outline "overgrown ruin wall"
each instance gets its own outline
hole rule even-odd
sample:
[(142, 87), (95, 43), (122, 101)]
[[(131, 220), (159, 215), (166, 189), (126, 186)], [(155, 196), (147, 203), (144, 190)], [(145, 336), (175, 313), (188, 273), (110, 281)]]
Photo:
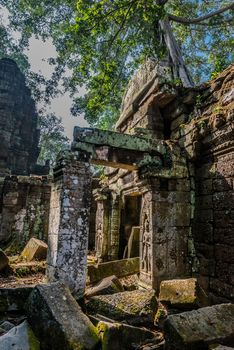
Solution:
[(198, 89), (192, 90), (173, 103), (164, 111), (165, 115), (172, 114), (171, 131), (171, 138), (177, 139), (187, 154), (190, 172), (191, 194), (193, 199), (194, 213), (192, 220), (192, 235), (196, 258), (193, 268), (193, 272), (198, 274), (203, 287), (220, 300), (224, 298), (234, 301), (234, 242), (233, 238), (234, 228), (234, 108), (234, 66), (230, 66), (214, 80)]
[[(141, 280), (156, 288), (161, 279), (175, 278), (192, 275), (198, 276), (202, 285), (214, 300), (234, 299), (234, 246), (233, 242), (234, 222), (234, 113), (233, 109), (234, 103), (234, 66), (230, 66), (214, 80), (194, 89), (185, 89), (179, 86), (172, 86), (160, 71), (155, 73), (154, 65), (148, 63), (133, 77), (123, 101), (121, 115), (116, 127), (117, 132), (132, 134), (151, 140), (164, 140), (171, 146), (171, 150), (177, 160), (173, 172), (167, 172), (149, 167), (144, 177), (140, 171), (108, 169), (102, 185), (104, 193), (109, 190), (109, 199), (116, 191), (120, 199), (120, 209), (127, 195), (141, 195), (143, 199), (141, 211), (140, 233)], [(118, 239), (120, 243), (121, 230), (118, 226)], [(110, 243), (111, 229), (106, 235)], [(106, 206), (111, 208), (111, 201)], [(118, 216), (120, 221), (120, 210)], [(111, 213), (109, 219), (111, 223)]]
[(28, 240), (32, 237), (36, 237), (47, 241), (49, 210), (50, 188), (50, 181), (48, 177), (44, 176), (28, 176), (31, 174), (48, 174), (49, 169), (48, 165), (44, 166), (36, 164), (39, 151), (38, 145), (40, 133), (37, 125), (38, 121), (35, 105), (29, 89), (26, 85), (25, 78), (15, 62), (9, 59), (1, 59), (0, 62), (0, 165), (0, 243), (2, 247), (8, 246), (7, 253), (14, 253), (19, 252)]
[(10, 244), (7, 251), (10, 253), (16, 253), (20, 251), (31, 237), (35, 237), (47, 241), (48, 228), (49, 222), (49, 206), (51, 187), (50, 180), (46, 177), (12, 176), (8, 176), (4, 178), (1, 178), (0, 189), (0, 241), (1, 246), (6, 246), (9, 242)]

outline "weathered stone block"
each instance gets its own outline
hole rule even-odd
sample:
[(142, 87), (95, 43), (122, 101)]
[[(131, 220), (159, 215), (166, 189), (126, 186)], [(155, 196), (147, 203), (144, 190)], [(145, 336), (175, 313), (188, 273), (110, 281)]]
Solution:
[(230, 209), (234, 208), (234, 192), (232, 191), (228, 191), (230, 192), (223, 192), (215, 193), (213, 194), (213, 198), (214, 208), (220, 210), (227, 210), (227, 208), (231, 208)]
[(207, 259), (202, 255), (198, 253), (197, 252), (197, 256), (199, 263), (199, 274), (200, 274), (204, 276), (214, 276), (215, 274), (216, 267), (216, 263), (215, 259)]
[(211, 195), (202, 195), (204, 196), (200, 196), (196, 198), (196, 202), (197, 208), (199, 208), (203, 210), (204, 209), (213, 209), (213, 196)]
[(234, 302), (234, 289), (233, 285), (230, 285), (230, 283), (226, 283), (217, 278), (210, 278), (210, 290), (215, 294), (233, 302)]
[[(228, 210), (215, 210), (214, 213), (214, 224), (217, 229), (229, 227), (233, 227), (231, 226), (234, 225), (234, 210), (231, 210), (231, 208), (226, 209)], [(223, 233), (224, 232), (227, 231), (222, 229)]]
[(100, 314), (107, 317), (117, 321), (125, 321), (129, 324), (134, 325), (144, 325), (148, 323), (153, 323), (154, 319), (157, 309), (157, 302), (154, 291), (148, 291), (138, 290), (136, 291), (117, 293), (110, 295), (96, 296), (90, 299), (90, 300), (87, 304), (87, 308), (88, 312), (94, 315), (96, 314)]
[(209, 243), (213, 242), (213, 225), (209, 223), (205, 222), (207, 223), (195, 223), (194, 228), (194, 239), (199, 242), (199, 241), (205, 243)]
[(41, 347), (46, 350), (78, 350), (90, 350), (95, 348), (99, 340), (95, 328), (89, 319), (82, 311), (68, 289), (60, 283), (52, 283), (54, 284), (42, 285), (37, 285), (30, 295), (26, 305), (26, 308), (29, 321), (35, 333), (38, 337), (41, 343)]
[(201, 195), (205, 195), (212, 194), (213, 192), (212, 183), (212, 179), (205, 179), (207, 180), (198, 181), (196, 185), (197, 189), (197, 193)]
[(228, 191), (232, 190), (232, 178), (223, 178), (221, 179), (217, 179), (213, 180), (213, 189), (215, 192), (219, 192)]
[(233, 228), (231, 224), (229, 223), (228, 227), (224, 227), (216, 228), (214, 230), (214, 239), (215, 243), (218, 243), (230, 245), (230, 247), (233, 247), (234, 245), (234, 241)]
[(122, 292), (125, 290), (124, 289), (121, 283), (117, 277), (115, 276), (111, 276), (105, 278), (101, 281), (97, 285), (90, 288), (86, 290), (85, 295), (86, 298), (90, 298), (97, 295), (113, 294), (118, 292)]
[(161, 281), (159, 298), (161, 302), (167, 304), (172, 307), (184, 309), (190, 309), (208, 305), (207, 297), (204, 292), (199, 285), (197, 279), (193, 278), (185, 279)]
[(173, 203), (169, 203), (165, 202), (153, 202), (153, 222), (154, 220), (156, 226), (159, 227), (168, 226), (166, 227), (183, 226), (190, 226), (191, 210), (189, 203), (177, 203), (171, 204)]
[[(205, 209), (199, 210), (199, 207), (195, 212), (195, 217), (196, 223), (203, 223), (212, 222), (213, 220), (213, 210), (211, 209)], [(215, 217), (214, 218), (215, 220)]]
[(92, 265), (88, 266), (88, 275), (89, 281), (90, 283), (94, 283), (99, 281), (106, 277), (114, 275), (118, 277), (123, 277), (139, 273), (140, 267), (140, 261), (139, 257), (134, 257), (136, 258), (125, 259), (107, 262), (98, 264), (99, 265)]
[(214, 259), (214, 246), (206, 243), (196, 242), (195, 241), (195, 246), (197, 251), (202, 255), (208, 259)]
[(31, 238), (25, 247), (21, 254), (21, 255), (24, 259), (28, 261), (37, 260), (42, 260), (46, 259), (47, 253), (47, 249), (48, 247), (46, 243), (40, 240), (35, 238)]
[(29, 326), (27, 321), (24, 321), (24, 322), (10, 330), (7, 333), (0, 337), (0, 348), (4, 350), (12, 349), (23, 350), (40, 350), (40, 346), (39, 342), (36, 338), (31, 329)]
[(234, 248), (232, 250), (229, 244), (228, 246), (228, 241), (227, 244), (216, 244), (215, 247), (215, 256), (217, 260), (229, 263), (234, 263), (234, 256), (233, 252)]
[(102, 350), (128, 350), (133, 348), (133, 344), (136, 345), (140, 343), (144, 343), (146, 340), (153, 339), (156, 335), (150, 331), (145, 329), (132, 326), (125, 324), (104, 322), (102, 321), (98, 323), (97, 327), (102, 343)]
[(221, 304), (213, 306), (202, 308), (198, 310), (190, 311), (179, 314), (169, 316), (165, 322), (164, 327), (167, 349), (174, 350), (206, 350), (210, 344), (219, 343), (226, 345), (234, 345), (234, 304)]

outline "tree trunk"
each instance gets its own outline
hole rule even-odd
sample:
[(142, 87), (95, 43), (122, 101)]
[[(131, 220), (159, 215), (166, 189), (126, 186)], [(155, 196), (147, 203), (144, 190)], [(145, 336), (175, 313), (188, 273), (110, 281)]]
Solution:
[(159, 21), (160, 30), (161, 29), (162, 31), (163, 41), (164, 41), (168, 51), (169, 55), (169, 59), (170, 63), (172, 66), (173, 75), (174, 79), (180, 79), (184, 87), (190, 87), (194, 86), (194, 85), (193, 81), (185, 64), (184, 60), (182, 56), (181, 50), (175, 38), (170, 24), (168, 18)]

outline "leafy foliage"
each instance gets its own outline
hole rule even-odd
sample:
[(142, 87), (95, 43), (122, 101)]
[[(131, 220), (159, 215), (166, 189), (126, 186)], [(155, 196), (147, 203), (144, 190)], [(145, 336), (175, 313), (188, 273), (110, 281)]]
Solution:
[(40, 147), (41, 149), (38, 161), (39, 164), (44, 164), (46, 160), (50, 159), (50, 165), (53, 166), (55, 165), (56, 158), (59, 152), (69, 147), (69, 140), (64, 134), (64, 129), (61, 122), (61, 118), (56, 117), (53, 113), (47, 115), (42, 113), (42, 110), (39, 116), (39, 124), (41, 132), (40, 143)]
[[(1, 40), (0, 51), (0, 58), (7, 57), (15, 60), (19, 67), (26, 77), (27, 83), (31, 90), (34, 99), (42, 106), (44, 105), (38, 112), (39, 120), (39, 126), (41, 131), (40, 144), (41, 151), (38, 160), (39, 164), (44, 164), (46, 160), (50, 160), (51, 165), (54, 165), (57, 154), (63, 149), (68, 147), (68, 138), (64, 136), (64, 129), (61, 122), (61, 118), (56, 117), (53, 113), (50, 114), (46, 113), (45, 105), (49, 102), (49, 98), (53, 97), (58, 91), (57, 86), (61, 71), (61, 70), (58, 66), (54, 73), (53, 80), (47, 81), (41, 74), (35, 73), (30, 71), (30, 65), (28, 61), (27, 55), (22, 51), (25, 46), (25, 41), (23, 37), (23, 32), (21, 37), (12, 30), (11, 26), (4, 22), (2, 17), (0, 24), (0, 36)], [(26, 43), (28, 45), (28, 40), (27, 38)]]
[[(74, 98), (73, 114), (85, 113), (85, 117), (91, 124), (109, 128), (117, 117), (122, 95), (130, 76), (143, 60), (147, 57), (153, 57), (159, 60), (168, 56), (168, 52), (160, 25), (160, 21), (168, 19), (178, 42), (182, 49), (184, 59), (193, 75), (195, 82), (199, 83), (210, 76), (210, 72), (216, 72), (229, 64), (233, 59), (233, 2), (225, 0), (109, 0), (43, 0), (39, 2), (35, 0), (0, 0), (2, 4), (11, 12), (11, 26), (22, 33), (21, 45), (27, 45), (32, 33), (45, 39), (51, 36), (58, 53), (57, 59), (52, 62), (56, 67), (54, 76), (47, 86), (46, 95), (49, 99), (51, 92), (56, 91), (50, 88), (56, 86), (56, 82), (63, 75), (64, 69), (69, 68), (72, 72), (71, 78), (64, 78), (65, 88), (75, 95), (80, 87), (85, 86), (87, 92), (84, 97)], [(223, 7), (225, 11), (217, 11)], [(204, 17), (207, 13), (212, 15)], [(202, 20), (193, 20), (198, 18)]]

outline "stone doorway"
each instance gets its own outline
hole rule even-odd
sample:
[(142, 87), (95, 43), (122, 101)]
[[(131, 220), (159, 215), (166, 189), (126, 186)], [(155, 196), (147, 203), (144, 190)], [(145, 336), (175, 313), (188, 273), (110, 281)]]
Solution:
[(141, 211), (142, 195), (133, 193), (135, 194), (124, 196), (123, 207), (122, 205), (121, 216), (120, 232), (119, 253), (119, 259), (126, 258), (137, 257), (141, 254), (139, 253), (140, 229), (140, 217)]

